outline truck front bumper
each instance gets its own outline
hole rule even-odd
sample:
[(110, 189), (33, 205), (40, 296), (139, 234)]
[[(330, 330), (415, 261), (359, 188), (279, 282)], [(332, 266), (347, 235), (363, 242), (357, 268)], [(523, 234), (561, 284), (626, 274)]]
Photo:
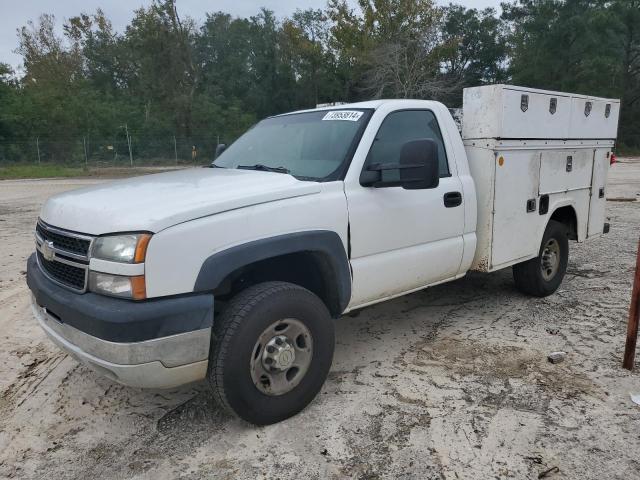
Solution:
[(146, 388), (171, 388), (205, 378), (207, 369), (213, 317), (213, 295), (207, 294), (136, 302), (106, 297), (89, 293), (77, 294), (55, 284), (43, 275), (32, 255), (28, 262), (27, 271), (27, 282), (32, 292), (32, 308), (37, 321), (53, 342), (76, 359), (99, 373), (125, 385)]

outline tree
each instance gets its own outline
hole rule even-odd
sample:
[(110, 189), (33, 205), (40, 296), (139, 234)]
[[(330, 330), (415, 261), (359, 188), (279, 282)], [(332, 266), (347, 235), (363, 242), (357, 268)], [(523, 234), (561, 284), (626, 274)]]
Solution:
[(129, 59), (129, 68), (132, 68), (128, 87), (132, 95), (143, 101), (144, 116), (143, 127), (145, 131), (159, 131), (172, 132), (189, 137), (192, 133), (191, 114), (199, 72), (193, 61), (192, 52), (195, 37), (195, 24), (190, 18), (182, 21), (179, 17), (173, 0), (157, 1), (147, 8), (137, 9), (131, 24), (126, 28), (123, 40), (127, 49), (133, 53)]
[(640, 5), (638, 0), (521, 0), (513, 4), (504, 5), (503, 17), (513, 30), (510, 40), (512, 50), (510, 72), (514, 83), (533, 87), (582, 93), (601, 96), (622, 98), (622, 111), (620, 137), (622, 143), (640, 145), (639, 104), (640, 84), (639, 80), (640, 45), (638, 23), (640, 19)]
[[(80, 52), (66, 47), (62, 38), (58, 37), (54, 32), (55, 18), (51, 15), (42, 15), (37, 23), (30, 22), (18, 32), (19, 44), (17, 51), (24, 57), (25, 74), (22, 80), (23, 110), (21, 116), (21, 123), (25, 133), (34, 136), (43, 136), (51, 140), (62, 139), (82, 135), (82, 122), (85, 118), (85, 106), (82, 98), (87, 86), (83, 74), (83, 60)], [(68, 144), (51, 141), (48, 150), (50, 160), (67, 161), (73, 155)]]
[(249, 41), (250, 45), (250, 67), (249, 71), (250, 87), (247, 93), (247, 99), (256, 111), (258, 117), (263, 117), (292, 109), (291, 92), (295, 85), (295, 81), (292, 68), (285, 57), (286, 50), (282, 48), (283, 37), (278, 23), (273, 12), (263, 8), (258, 15), (250, 17)]
[(640, 0), (615, 0), (611, 5), (611, 11), (613, 19), (610, 31), (615, 39), (615, 44), (621, 58), (619, 74), (610, 73), (620, 84), (619, 91), (622, 98), (622, 109), (620, 129), (621, 141), (629, 145), (640, 146)]
[(612, 90), (608, 84), (608, 72), (618, 61), (611, 48), (612, 44), (607, 23), (606, 0), (567, 0), (560, 2), (553, 0), (522, 0), (517, 4), (505, 5), (503, 17), (512, 24), (513, 34), (511, 38), (512, 56), (510, 72), (514, 83), (567, 91), (582, 91), (588, 93), (605, 95)]
[[(500, 18), (493, 9), (478, 10), (452, 4), (441, 8), (432, 0), (357, 0), (329, 0), (326, 9), (297, 10), (290, 18), (279, 19), (265, 8), (248, 18), (236, 18), (224, 12), (208, 13), (201, 23), (180, 16), (174, 0), (154, 0), (148, 6), (137, 9), (123, 32), (116, 32), (104, 12), (80, 13), (64, 22), (62, 35), (58, 35), (53, 15), (46, 15), (18, 30), (18, 51), (24, 59), (24, 76), (16, 78), (9, 68), (0, 64), (0, 141), (24, 143), (10, 151), (14, 159), (38, 138), (46, 159), (67, 160), (84, 159), (82, 138), (93, 145), (115, 145), (116, 152), (128, 149), (124, 127), (134, 138), (134, 156), (173, 157), (173, 137), (185, 145), (206, 143), (212, 151), (218, 138), (229, 143), (259, 118), (330, 101), (355, 101), (379, 97), (426, 98), (440, 100), (452, 106), (460, 105), (463, 87), (506, 81), (526, 86), (622, 98), (620, 141), (630, 146), (640, 146), (640, 0), (512, 0), (505, 4)], [(0, 158), (8, 158), (9, 150), (3, 146)]]
[(335, 59), (329, 49), (330, 25), (327, 15), (321, 10), (307, 9), (309, 10), (297, 10), (291, 19), (286, 19), (283, 23), (283, 33), (285, 37), (285, 43), (290, 50), (292, 66), (296, 80), (298, 97), (296, 103), (303, 107), (310, 107), (322, 102), (331, 101), (339, 94), (335, 74)]
[(364, 33), (364, 23), (362, 17), (352, 9), (345, 0), (328, 0), (327, 15), (332, 24), (330, 31), (329, 47), (336, 61), (336, 67), (335, 74), (340, 85), (341, 85), (339, 99), (343, 101), (360, 99), (362, 95), (362, 79), (367, 69), (363, 57), (370, 47), (370, 38)]
[(201, 67), (201, 88), (204, 93), (217, 103), (223, 106), (227, 106), (242, 100), (244, 96), (251, 86), (249, 76), (249, 72), (251, 59), (250, 24), (247, 19), (234, 19), (231, 15), (221, 12), (208, 14), (196, 41), (198, 63)]
[(4, 106), (4, 111), (0, 112), (0, 142), (3, 142), (14, 137), (14, 126), (16, 122), (14, 102), (16, 101), (17, 91), (14, 78), (13, 77), (14, 73), (10, 66), (0, 62), (0, 105)]
[(453, 97), (448, 99), (452, 104), (461, 105), (461, 93), (462, 87), (500, 82), (506, 79), (506, 68), (507, 52), (505, 28), (503, 23), (496, 15), (496, 11), (490, 8), (481, 11), (474, 9), (468, 9), (462, 6), (451, 4), (443, 10), (443, 18), (440, 27), (441, 36), (438, 53), (444, 75), (451, 83), (458, 86)]
[(358, 0), (362, 15), (355, 14), (343, 0), (333, 0), (329, 5), (330, 16), (335, 25), (332, 31), (340, 57), (355, 74), (351, 81), (364, 95), (377, 97), (388, 96), (406, 98), (440, 98), (453, 87), (441, 78), (435, 53), (438, 39), (438, 23), (442, 12), (429, 0)]

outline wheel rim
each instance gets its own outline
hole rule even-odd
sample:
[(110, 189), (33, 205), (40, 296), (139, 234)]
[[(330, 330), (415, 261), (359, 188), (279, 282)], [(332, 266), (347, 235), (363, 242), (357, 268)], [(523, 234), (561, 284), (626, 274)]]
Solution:
[(551, 280), (555, 276), (558, 271), (560, 263), (560, 245), (556, 239), (549, 239), (545, 245), (541, 257), (541, 271), (543, 278), (547, 281)]
[(295, 319), (283, 319), (275, 322), (265, 329), (259, 337), (253, 349), (250, 364), (251, 375), (254, 384), (262, 393), (273, 396), (282, 395), (291, 391), (298, 385), (307, 372), (311, 363), (313, 351), (313, 339), (309, 330), (303, 323)]

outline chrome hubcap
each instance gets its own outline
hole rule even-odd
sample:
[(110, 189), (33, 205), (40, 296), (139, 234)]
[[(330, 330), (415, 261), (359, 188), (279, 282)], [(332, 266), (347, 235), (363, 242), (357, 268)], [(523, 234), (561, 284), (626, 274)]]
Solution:
[(541, 257), (541, 271), (543, 278), (547, 281), (551, 280), (556, 274), (558, 270), (560, 262), (560, 246), (556, 239), (550, 239), (545, 245)]
[(265, 369), (278, 370), (282, 371), (286, 370), (292, 366), (295, 360), (295, 351), (293, 346), (289, 342), (286, 336), (282, 335), (278, 335), (271, 339), (263, 350), (262, 361)]
[(275, 322), (265, 329), (259, 337), (254, 347), (250, 365), (251, 377), (257, 389), (266, 394), (274, 396), (286, 394), (298, 385), (308, 371), (312, 358), (313, 341), (309, 329), (301, 322), (295, 319), (283, 319)]

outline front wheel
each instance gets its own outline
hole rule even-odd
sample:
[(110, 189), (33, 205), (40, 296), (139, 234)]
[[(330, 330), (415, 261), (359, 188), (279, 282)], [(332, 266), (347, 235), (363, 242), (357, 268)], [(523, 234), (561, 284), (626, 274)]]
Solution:
[(565, 225), (552, 219), (548, 224), (544, 233), (538, 256), (530, 260), (513, 266), (513, 274), (516, 286), (523, 293), (539, 297), (545, 297), (555, 292), (561, 284), (565, 274), (568, 262), (568, 251), (569, 253), (567, 230)]
[(248, 288), (231, 299), (219, 320), (214, 321), (214, 339), (210, 360), (208, 378), (218, 402), (225, 408), (248, 422), (260, 425), (272, 424), (292, 416), (306, 407), (319, 392), (328, 374), (332, 361), (334, 346), (334, 329), (333, 322), (325, 305), (315, 294), (299, 286), (283, 282), (266, 282)]

